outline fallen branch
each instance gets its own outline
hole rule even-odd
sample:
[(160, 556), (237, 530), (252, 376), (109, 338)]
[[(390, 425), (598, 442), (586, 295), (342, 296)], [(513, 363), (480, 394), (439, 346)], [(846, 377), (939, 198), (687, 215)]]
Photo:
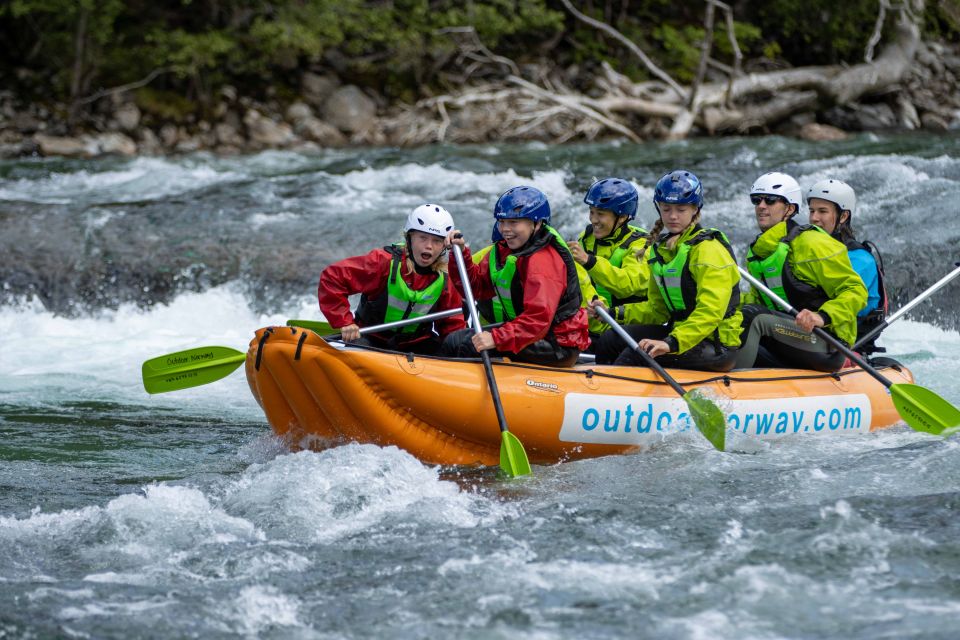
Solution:
[(101, 90), (89, 96), (77, 100), (76, 105), (86, 105), (107, 96), (121, 93), (145, 86), (151, 82), (160, 75), (171, 71), (171, 67), (165, 67), (152, 70), (147, 76), (140, 80), (108, 89)]
[(507, 77), (507, 81), (517, 85), (534, 95), (538, 97), (554, 101), (570, 109), (578, 112), (602, 123), (607, 127), (627, 137), (632, 141), (640, 143), (641, 139), (632, 130), (585, 105), (578, 98), (549, 92), (519, 77), (511, 75)]
[(611, 26), (585, 15), (573, 7), (569, 0), (560, 0), (566, 9), (575, 17), (589, 25), (606, 33), (617, 40), (631, 51), (641, 60), (651, 73), (666, 83), (683, 99), (687, 99), (688, 92), (668, 74), (657, 66), (646, 54), (642, 49)]

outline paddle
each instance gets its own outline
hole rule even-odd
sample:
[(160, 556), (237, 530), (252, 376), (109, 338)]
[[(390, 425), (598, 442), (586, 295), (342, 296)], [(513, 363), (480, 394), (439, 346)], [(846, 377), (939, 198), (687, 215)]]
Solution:
[[(222, 379), (234, 371), (246, 359), (246, 353), (227, 347), (211, 347), (207, 346), (163, 355), (145, 361), (142, 366), (142, 376), (145, 390), (152, 394), (174, 391), (203, 385)], [(412, 324), (431, 321), (453, 316), (462, 313), (462, 309), (454, 308), (421, 316), (360, 328), (360, 335), (398, 328)], [(314, 330), (329, 326), (326, 322), (316, 321), (290, 320), (286, 324)], [(338, 338), (340, 333), (324, 336), (326, 340)]]
[[(428, 314), (415, 318), (408, 318), (360, 329), (360, 335), (398, 328), (416, 323), (433, 321), (461, 314), (463, 309), (453, 308)], [(337, 339), (341, 335), (326, 321), (292, 319), (287, 321), (286, 325), (308, 329), (318, 334), (329, 334), (323, 336), (325, 340)]]
[(854, 345), (852, 349), (856, 350), (864, 344), (870, 341), (891, 324), (948, 283), (958, 275), (960, 275), (960, 262), (958, 262), (955, 269), (946, 275), (897, 311), (879, 325), (859, 339)]
[(653, 370), (684, 399), (696, 427), (707, 440), (719, 451), (724, 451), (725, 445), (726, 419), (721, 409), (713, 402), (704, 396), (700, 390), (687, 391), (648, 353), (616, 322), (604, 307), (598, 305), (594, 307), (599, 316), (633, 349), (640, 355), (649, 367)]
[[(909, 426), (916, 430), (934, 434), (948, 435), (960, 428), (960, 410), (935, 393), (919, 385), (907, 383), (893, 383), (865, 361), (862, 357), (839, 340), (819, 327), (815, 327), (813, 333), (839, 350), (888, 389), (899, 414)], [(799, 312), (740, 266), (739, 271), (744, 278), (774, 301), (793, 317), (797, 316)]]
[[(480, 353), (492, 399), (494, 404), (501, 434), (500, 461), (500, 468), (507, 474), (513, 477), (532, 473), (527, 455), (522, 444), (516, 436), (509, 432), (489, 353), (486, 349)], [(482, 329), (462, 253), (460, 246), (454, 243), (452, 247), (460, 275), (472, 324), (475, 334), (481, 334)]]

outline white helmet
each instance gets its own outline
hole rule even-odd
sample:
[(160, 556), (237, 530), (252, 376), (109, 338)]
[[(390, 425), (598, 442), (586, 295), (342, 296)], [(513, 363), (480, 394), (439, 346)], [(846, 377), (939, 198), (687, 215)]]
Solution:
[(786, 174), (779, 172), (769, 172), (758, 177), (754, 183), (751, 190), (750, 195), (760, 194), (763, 195), (775, 195), (783, 197), (787, 202), (795, 205), (798, 212), (802, 207), (802, 191), (797, 181), (792, 177)]
[(856, 197), (853, 188), (841, 181), (832, 179), (826, 179), (818, 182), (811, 187), (807, 193), (807, 197), (808, 203), (811, 198), (816, 198), (828, 201), (837, 205), (840, 211), (849, 211), (852, 219), (856, 205)]
[(451, 214), (441, 206), (433, 204), (423, 204), (414, 209), (408, 216), (404, 229), (404, 233), (415, 230), (442, 237), (446, 237), (448, 233), (454, 229), (454, 223)]

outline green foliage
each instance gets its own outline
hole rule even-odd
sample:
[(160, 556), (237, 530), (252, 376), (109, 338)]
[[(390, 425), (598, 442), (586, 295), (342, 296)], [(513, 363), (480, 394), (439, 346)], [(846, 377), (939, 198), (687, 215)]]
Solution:
[[(794, 0), (769, 0), (763, 3), (750, 3), (745, 14), (739, 17), (757, 26), (763, 35), (763, 49), (768, 57), (778, 48), (794, 66), (846, 63), (854, 64), (861, 62), (878, 13), (878, 0), (807, 0), (801, 5)], [(892, 16), (897, 12), (888, 12), (887, 23), (888, 30), (892, 22)]]
[(144, 113), (153, 115), (160, 121), (171, 121), (179, 123), (186, 122), (191, 114), (195, 112), (197, 108), (196, 104), (179, 93), (171, 91), (163, 91), (146, 87), (136, 90), (135, 97), (136, 103)]
[(924, 30), (925, 35), (932, 38), (940, 38), (954, 42), (960, 41), (960, 0), (938, 0), (928, 10), (925, 15)]
[[(248, 61), (249, 69), (265, 74), (270, 66), (275, 65), (284, 68), (295, 68), (300, 60), (317, 61), (327, 48), (340, 44), (345, 37), (338, 19), (337, 5), (329, 2), (307, 2), (300, 4), (288, 4), (279, 8), (274, 15), (261, 15), (254, 20), (245, 39), (249, 45), (244, 54)], [(256, 55), (249, 55), (250, 48)]]
[(689, 25), (679, 29), (669, 24), (664, 24), (653, 30), (654, 39), (659, 42), (671, 63), (668, 68), (678, 81), (688, 83), (694, 79), (701, 54), (700, 45), (704, 36), (704, 30), (700, 27)]
[[(757, 26), (734, 20), (734, 35), (742, 54), (752, 49), (762, 38), (762, 32)], [(730, 42), (725, 23), (718, 21), (714, 35), (714, 45), (715, 57), (722, 59), (728, 59), (732, 63), (734, 54), (732, 46)]]
[(464, 6), (457, 2), (448, 3), (452, 6), (444, 15), (437, 26), (450, 26), (473, 25), (484, 44), (490, 48), (495, 48), (504, 43), (518, 45), (527, 50), (535, 48), (536, 44), (551, 37), (564, 28), (564, 12), (548, 9), (544, 0), (489, 0), (485, 2), (471, 2)]
[[(170, 70), (154, 79), (150, 90), (136, 94), (146, 112), (181, 122), (190, 110), (208, 107), (222, 84), (236, 85), (244, 95), (294, 95), (299, 71), (317, 66), (330, 68), (349, 81), (377, 88), (388, 96), (414, 99), (437, 82), (437, 73), (456, 51), (456, 40), (444, 28), (473, 26), (484, 46), (519, 63), (547, 58), (560, 65), (608, 63), (638, 80), (648, 76), (647, 68), (616, 39), (575, 19), (555, 0), (0, 0), (0, 36), (7, 53), (0, 61), (0, 73), (6, 78), (31, 78), (12, 89), (42, 91), (57, 101), (88, 95), (98, 89), (140, 80), (156, 69)], [(736, 3), (735, 36), (745, 57), (784, 58), (794, 65), (860, 62), (877, 14), (877, 0), (806, 0), (770, 0), (766, 2)], [(620, 2), (575, 2), (578, 9), (611, 25), (643, 49), (664, 69), (683, 83), (691, 80), (698, 64), (703, 33), (704, 2), (680, 3), (670, 0), (624, 0)], [(925, 16), (925, 32), (956, 40), (960, 31), (960, 3), (956, 0), (929, 0)], [(718, 12), (712, 55), (723, 62), (732, 62), (732, 51), (722, 17)], [(887, 28), (891, 29), (896, 12), (889, 12)], [(77, 60), (77, 42), (84, 53)]]
[(189, 33), (181, 29), (170, 31), (157, 29), (148, 36), (147, 41), (153, 45), (152, 57), (161, 66), (169, 66), (179, 77), (188, 77), (219, 66), (232, 53), (238, 49), (237, 42), (229, 35), (221, 31), (211, 31), (204, 33)]

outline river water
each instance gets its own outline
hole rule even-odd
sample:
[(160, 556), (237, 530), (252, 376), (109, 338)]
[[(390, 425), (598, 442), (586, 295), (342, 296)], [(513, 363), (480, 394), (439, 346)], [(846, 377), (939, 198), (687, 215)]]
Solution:
[[(433, 147), (417, 150), (340, 150), (308, 155), (272, 152), (247, 157), (0, 161), (0, 502), (0, 638), (256, 637), (279, 638), (607, 638), (954, 638), (960, 605), (960, 444), (900, 427), (860, 438), (791, 440), (738, 453), (719, 453), (697, 439), (671, 439), (643, 454), (535, 467), (533, 476), (507, 482), (490, 470), (433, 468), (394, 448), (348, 445), (321, 452), (291, 453), (275, 439), (239, 372), (213, 385), (148, 397), (138, 379), (141, 361), (163, 353), (214, 343), (244, 349), (255, 327), (318, 316), (314, 292), (319, 272), (328, 262), (397, 240), (407, 211), (427, 200), (446, 205), (475, 247), (489, 239), (495, 195), (516, 184), (531, 183), (549, 194), (557, 226), (571, 238), (587, 223), (582, 194), (594, 176), (626, 175), (641, 187), (640, 224), (652, 225), (651, 187), (659, 175), (680, 165), (698, 173), (706, 187), (705, 223), (726, 230), (740, 254), (755, 231), (747, 193), (754, 177), (770, 169), (786, 170), (806, 185), (826, 176), (849, 181), (861, 199), (854, 226), (883, 249), (895, 308), (949, 271), (960, 257), (960, 139), (947, 136), (865, 136), (841, 143), (807, 143), (773, 137), (643, 145)], [(888, 330), (880, 343), (911, 367), (920, 383), (959, 405), (960, 286), (953, 284)]]

